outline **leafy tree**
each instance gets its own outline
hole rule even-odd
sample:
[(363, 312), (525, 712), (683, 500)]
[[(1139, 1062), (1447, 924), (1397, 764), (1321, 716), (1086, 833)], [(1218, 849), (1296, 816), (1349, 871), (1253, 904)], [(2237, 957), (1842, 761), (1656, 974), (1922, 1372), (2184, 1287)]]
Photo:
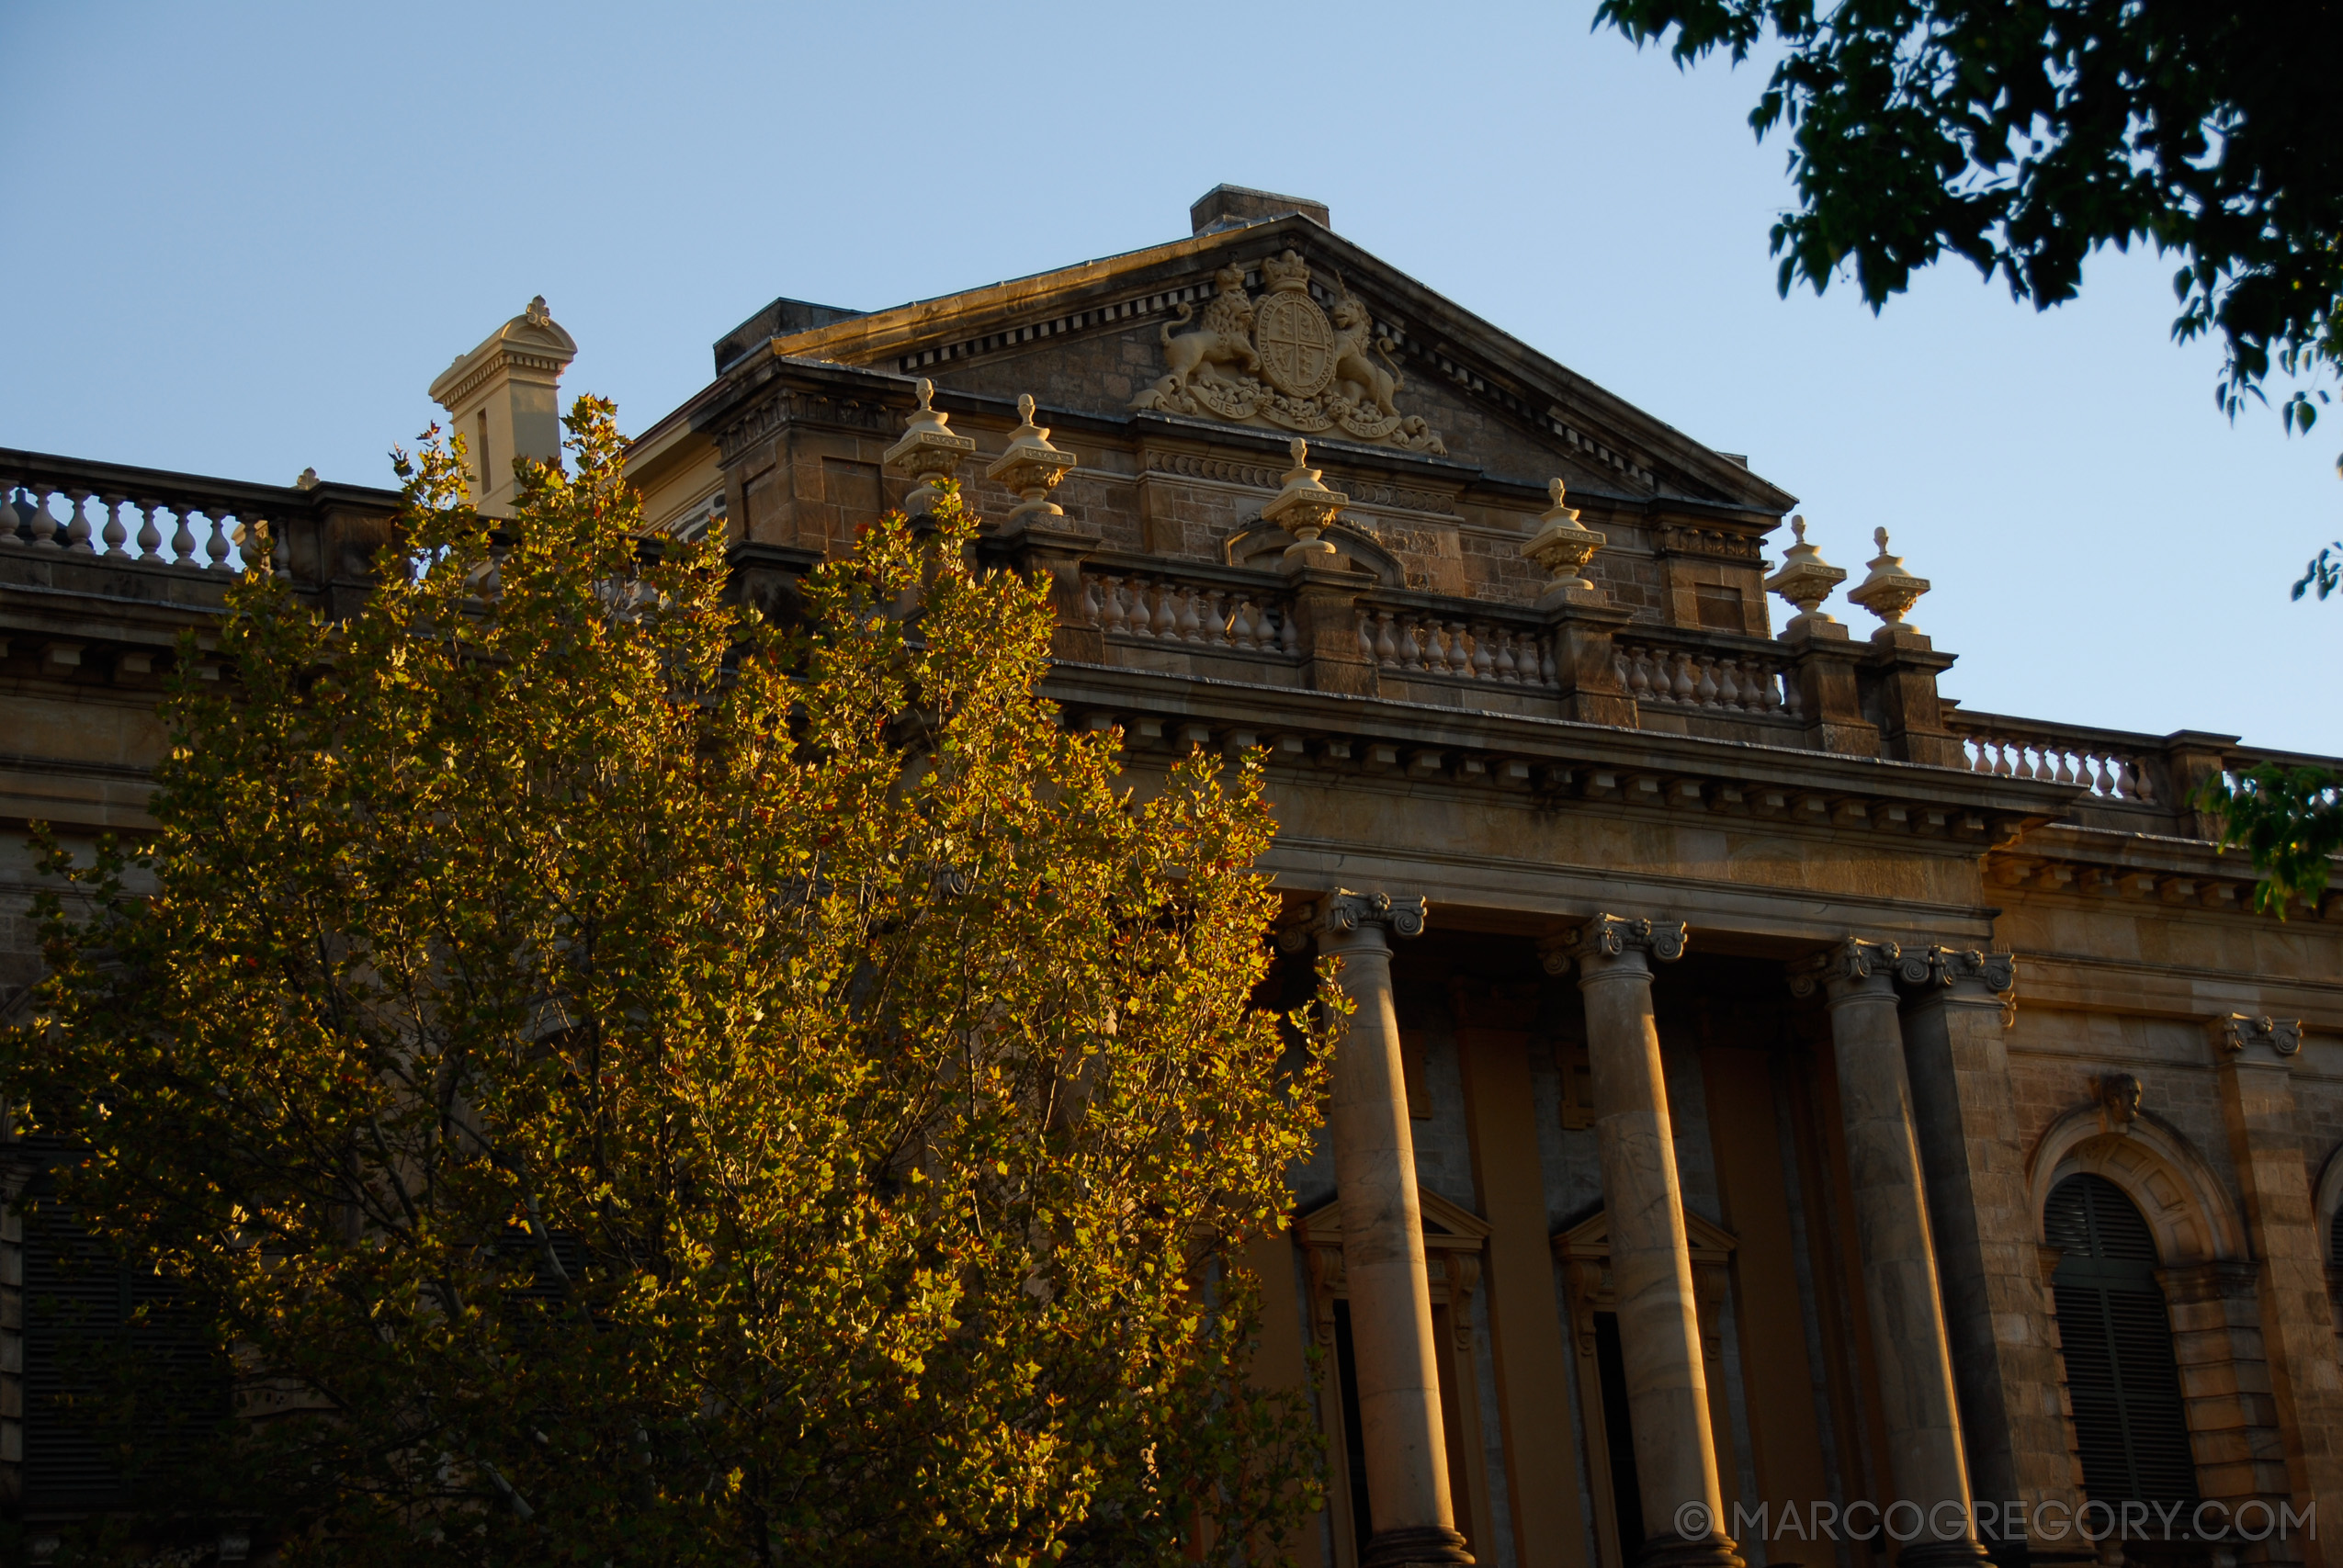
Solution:
[[(1765, 44), (1782, 51), (1749, 121), (1760, 137), (1786, 127), (1799, 202), (1771, 231), (1782, 292), (1802, 280), (1820, 294), (1846, 266), (1874, 311), (1948, 251), (2006, 280), (2014, 296), (2046, 310), (2078, 292), (2085, 260), (2097, 247), (2145, 242), (2178, 255), (2176, 340), (2217, 333), (2225, 353), (2215, 400), (2232, 418), (2272, 371), (2313, 377), (2343, 369), (2343, 139), (2335, 135), (2335, 85), (2343, 80), (2343, 3), (2208, 5), (2180, 0), (1601, 0), (1596, 17), (1642, 45), (1664, 38), (1680, 66), (1723, 50), (1737, 65)], [(2271, 767), (2205, 784), (2196, 804), (2224, 818), (2224, 843), (2252, 850), (2262, 906), (2282, 913), (2290, 896), (2315, 898), (2343, 835), (2343, 810), (2333, 774)], [(2340, 542), (2309, 561), (2292, 597), (2343, 587)], [(2309, 430), (2329, 393), (2299, 388), (2281, 406), (2286, 429)]]
[(174, 686), (150, 839), (79, 864), (52, 845), (46, 864), (72, 891), (42, 901), (50, 979), (0, 1061), (20, 1128), (63, 1150), (57, 1188), (100, 1242), (175, 1280), (236, 1400), (181, 1465), (146, 1472), (145, 1517), (77, 1542), (90, 1558), (143, 1553), (172, 1533), (253, 1517), (295, 1562), (1013, 1563), (1170, 1562), (1205, 1522), (1273, 1544), (1316, 1503), (1315, 1451), (1301, 1399), (1246, 1386), (1254, 1292), (1233, 1247), (1277, 1220), (1286, 1164), (1307, 1151), (1341, 998), (1321, 975), (1315, 1007), (1283, 1019), (1258, 1007), (1273, 896), (1250, 867), (1272, 834), (1256, 761), (1232, 770), (1193, 753), (1142, 798), (1119, 783), (1114, 736), (1067, 732), (1037, 693), (1051, 631), (1046, 592), (968, 564), (975, 523), (949, 495), (928, 530), (890, 516), (810, 580), (806, 626), (790, 636), (726, 604), (720, 544), (644, 548), (609, 404), (582, 398), (569, 419), (576, 475), (534, 468), (501, 535), (464, 504), (459, 446), (397, 458), (406, 499), (376, 592), (345, 622), (323, 621), (262, 570), (236, 583), (218, 640), (229, 680)]
[[(2142, 240), (2179, 256), (2176, 338), (2218, 333), (2225, 354), (2216, 400), (2232, 414), (2275, 367), (2292, 375), (2343, 366), (2343, 143), (2333, 134), (2333, 85), (2343, 76), (2343, 6), (2328, 0), (2274, 6), (2196, 4), (2191, 0), (1602, 0), (1596, 16), (1642, 44), (1676, 29), (1670, 54), (1685, 64), (1724, 49), (1737, 64), (1771, 37), (1783, 52), (1749, 119), (1760, 135), (1786, 126), (1800, 205), (1771, 231), (1783, 292), (1802, 279), (1820, 293), (1845, 265), (1875, 310), (1947, 250), (2007, 280), (2015, 296), (2045, 309), (2075, 296), (2089, 253)], [(2298, 390), (2282, 408), (2289, 428), (2309, 428), (2325, 396)]]

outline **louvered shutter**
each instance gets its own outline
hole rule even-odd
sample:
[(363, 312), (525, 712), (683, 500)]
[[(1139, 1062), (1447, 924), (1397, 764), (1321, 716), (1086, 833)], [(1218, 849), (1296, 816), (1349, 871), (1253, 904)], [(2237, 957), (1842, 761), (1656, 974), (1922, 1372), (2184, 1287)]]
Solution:
[(2131, 1201), (2115, 1184), (2097, 1175), (2078, 1174), (2058, 1183), (2044, 1208), (2045, 1237), (2064, 1253), (2054, 1277), (2056, 1318), (2063, 1345), (2087, 1495), (2097, 1501), (2192, 1502), (2197, 1496), (2195, 1472), (2166, 1303), (2154, 1275), (2157, 1261), (2153, 1235)]
[[(35, 1204), (28, 1213), (23, 1243), (24, 1488), (28, 1505), (43, 1507), (103, 1507), (121, 1501), (125, 1471), (144, 1472), (185, 1456), (200, 1430), (226, 1410), (226, 1381), (209, 1338), (188, 1316), (177, 1287), (151, 1269), (121, 1264), (87, 1233), (66, 1206), (52, 1201)], [(123, 1427), (97, 1407), (120, 1393), (126, 1373), (137, 1402), (134, 1446), (127, 1455), (118, 1450)], [(33, 1196), (44, 1197), (45, 1179), (36, 1184)]]

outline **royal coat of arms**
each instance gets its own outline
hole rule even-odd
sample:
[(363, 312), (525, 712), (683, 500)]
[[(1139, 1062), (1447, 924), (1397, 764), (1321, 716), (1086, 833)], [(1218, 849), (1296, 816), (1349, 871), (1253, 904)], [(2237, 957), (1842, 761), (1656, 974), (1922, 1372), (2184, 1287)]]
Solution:
[[(1336, 429), (1354, 438), (1444, 457), (1444, 444), (1421, 416), (1400, 413), (1394, 398), (1406, 388), (1388, 339), (1376, 334), (1371, 312), (1344, 288), (1328, 311), (1310, 293), (1310, 267), (1292, 249), (1262, 263), (1262, 294), (1248, 296), (1242, 266), (1232, 264), (1216, 273), (1214, 294), (1200, 315), (1183, 303), (1176, 321), (1159, 330), (1168, 373), (1133, 400), (1132, 408), (1267, 423), (1310, 435)], [(1193, 330), (1173, 333), (1193, 320)]]

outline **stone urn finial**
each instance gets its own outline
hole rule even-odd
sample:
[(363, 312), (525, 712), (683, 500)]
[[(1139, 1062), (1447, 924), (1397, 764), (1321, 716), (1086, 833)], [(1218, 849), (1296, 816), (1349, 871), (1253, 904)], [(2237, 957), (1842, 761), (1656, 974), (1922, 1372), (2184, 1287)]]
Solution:
[[(1817, 547), (1805, 541), (1805, 519), (1799, 514), (1791, 520), (1794, 542), (1785, 553), (1782, 567), (1764, 581), (1764, 587), (1793, 605), (1799, 612), (1783, 626), (1783, 637), (1803, 630), (1818, 633), (1822, 627), (1837, 626), (1835, 618), (1819, 609), (1832, 590), (1846, 580), (1847, 572), (1824, 561)], [(1827, 634), (1843, 637), (1843, 631)]]
[(976, 449), (976, 441), (950, 431), (947, 415), (932, 408), (934, 383), (923, 377), (917, 383), (917, 406), (901, 438), (882, 455), (882, 465), (889, 471), (918, 482), (919, 486), (906, 498), (905, 513), (916, 516), (930, 512), (938, 494), (937, 481), (951, 476), (963, 459)]
[(1347, 495), (1331, 490), (1320, 482), (1320, 470), (1307, 466), (1307, 442), (1297, 435), (1288, 443), (1293, 467), (1284, 474), (1282, 491), (1262, 509), (1263, 519), (1292, 533), (1297, 542), (1283, 552), (1282, 570), (1290, 570), (1333, 566), (1339, 554), (1334, 545), (1319, 536), (1350, 501)]
[(1048, 428), (1035, 424), (1036, 403), (1031, 394), (1022, 394), (1017, 402), (1022, 423), (1010, 433), (1008, 448), (985, 468), (985, 476), (1021, 494), (1023, 502), (1004, 521), (1008, 526), (1064, 514), (1049, 495), (1068, 470), (1076, 466), (1076, 457), (1050, 444)]
[(1556, 477), (1549, 481), (1550, 508), (1539, 517), (1540, 529), (1523, 547), (1523, 554), (1548, 572), (1549, 578), (1539, 602), (1541, 608), (1567, 601), (1602, 602), (1604, 594), (1582, 574), (1592, 556), (1607, 543), (1607, 535), (1580, 525), (1579, 510), (1566, 505), (1567, 481)]
[(1919, 597), (1930, 590), (1930, 581), (1906, 571), (1902, 558), (1888, 553), (1888, 531), (1882, 526), (1873, 533), (1879, 553), (1869, 564), (1868, 576), (1859, 587), (1849, 592), (1850, 600), (1863, 606), (1884, 623), (1879, 635), (1898, 631), (1917, 631), (1901, 619)]

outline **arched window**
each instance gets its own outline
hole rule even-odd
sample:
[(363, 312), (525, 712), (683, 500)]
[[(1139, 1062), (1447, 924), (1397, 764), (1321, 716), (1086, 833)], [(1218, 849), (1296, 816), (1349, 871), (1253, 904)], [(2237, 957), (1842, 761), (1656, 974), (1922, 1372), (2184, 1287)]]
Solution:
[(2051, 1192), (2044, 1208), (2045, 1238), (2064, 1252), (2054, 1276), (2055, 1314), (2063, 1347), (2087, 1495), (2095, 1501), (2193, 1501), (2197, 1496), (2195, 1472), (2165, 1300), (2155, 1276), (2157, 1260), (2153, 1235), (2137, 1209), (2118, 1185), (2096, 1174), (2081, 1173), (2064, 1178)]

